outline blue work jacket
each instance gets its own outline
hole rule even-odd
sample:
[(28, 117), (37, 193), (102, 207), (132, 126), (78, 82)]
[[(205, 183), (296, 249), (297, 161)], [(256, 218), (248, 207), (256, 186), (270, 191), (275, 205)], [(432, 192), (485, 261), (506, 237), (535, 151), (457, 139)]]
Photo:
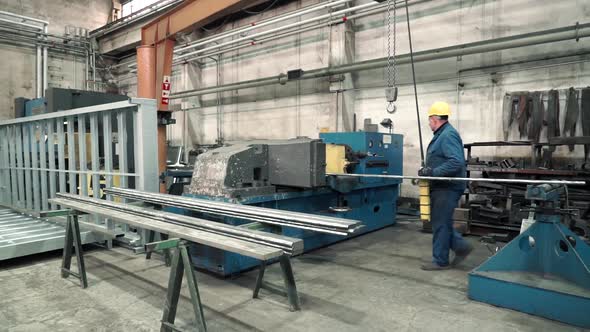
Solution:
[[(466, 177), (466, 163), (464, 155), (464, 148), (462, 140), (458, 132), (448, 121), (436, 130), (427, 150), (426, 162), (426, 166), (432, 168), (433, 176), (438, 177)], [(462, 181), (431, 181), (431, 190), (451, 190), (464, 191), (466, 187), (466, 183)]]

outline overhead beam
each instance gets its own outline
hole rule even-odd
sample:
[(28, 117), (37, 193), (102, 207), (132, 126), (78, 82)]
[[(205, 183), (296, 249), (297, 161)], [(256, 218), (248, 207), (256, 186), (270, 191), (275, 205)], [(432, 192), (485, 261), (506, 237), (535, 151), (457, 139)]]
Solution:
[(229, 14), (235, 11), (243, 8), (255, 2), (255, 0), (186, 0), (183, 4), (166, 14), (154, 20), (142, 28), (142, 45), (154, 45), (168, 38), (174, 38), (175, 34), (187, 30), (196, 25), (201, 26), (205, 25)]

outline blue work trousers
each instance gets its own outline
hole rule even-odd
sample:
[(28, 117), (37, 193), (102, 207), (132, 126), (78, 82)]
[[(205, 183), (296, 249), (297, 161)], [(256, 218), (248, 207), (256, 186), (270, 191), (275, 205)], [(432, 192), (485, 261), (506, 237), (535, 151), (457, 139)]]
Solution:
[(455, 209), (462, 194), (462, 192), (455, 190), (432, 190), (430, 194), (431, 200), (431, 219), (433, 235), (433, 263), (441, 266), (445, 266), (449, 265), (449, 250), (452, 249), (455, 253), (467, 250), (469, 246), (467, 242), (453, 227), (453, 214)]

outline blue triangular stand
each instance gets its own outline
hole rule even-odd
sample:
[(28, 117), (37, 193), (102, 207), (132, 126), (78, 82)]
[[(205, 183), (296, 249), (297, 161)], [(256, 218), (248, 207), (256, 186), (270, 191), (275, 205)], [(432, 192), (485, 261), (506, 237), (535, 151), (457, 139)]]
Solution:
[(512, 309), (590, 329), (590, 269), (590, 247), (561, 223), (559, 215), (538, 215), (538, 221), (481, 265), (469, 273), (469, 298), (474, 300)]

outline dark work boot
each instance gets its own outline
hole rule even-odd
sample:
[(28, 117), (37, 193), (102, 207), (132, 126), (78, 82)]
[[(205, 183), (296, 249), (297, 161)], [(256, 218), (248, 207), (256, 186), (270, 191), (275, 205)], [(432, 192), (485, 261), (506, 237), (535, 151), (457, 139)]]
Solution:
[(473, 245), (469, 244), (469, 245), (466, 249), (461, 251), (455, 252), (455, 256), (451, 264), (452, 266), (456, 266), (458, 265), (465, 260), (468, 255), (472, 252), (474, 248)]

